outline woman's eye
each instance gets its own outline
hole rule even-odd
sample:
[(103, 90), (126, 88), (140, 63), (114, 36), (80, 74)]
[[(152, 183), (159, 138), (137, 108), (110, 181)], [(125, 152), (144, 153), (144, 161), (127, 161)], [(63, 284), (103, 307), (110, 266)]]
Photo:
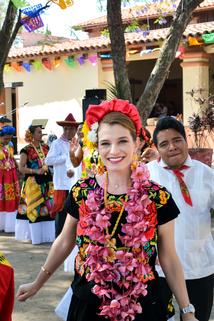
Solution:
[(129, 141), (125, 140), (121, 140), (121, 141), (118, 142), (120, 143), (127, 143)]
[(108, 142), (104, 142), (99, 145), (103, 146), (109, 146), (109, 143)]

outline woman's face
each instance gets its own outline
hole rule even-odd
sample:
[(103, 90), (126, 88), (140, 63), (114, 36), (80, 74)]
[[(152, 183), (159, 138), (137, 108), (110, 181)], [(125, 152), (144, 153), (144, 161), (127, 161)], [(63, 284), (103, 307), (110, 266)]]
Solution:
[(33, 134), (33, 138), (35, 142), (36, 141), (40, 142), (42, 139), (42, 129), (39, 127), (37, 127), (34, 132)]
[(14, 135), (5, 135), (1, 137), (1, 142), (4, 146), (8, 144), (11, 140), (13, 136)]
[(103, 123), (101, 123), (98, 132), (98, 150), (102, 160), (108, 171), (118, 171), (129, 170), (131, 164), (133, 160), (133, 156), (137, 149), (137, 145), (134, 141), (131, 135), (129, 130), (122, 126), (118, 124), (111, 125)]

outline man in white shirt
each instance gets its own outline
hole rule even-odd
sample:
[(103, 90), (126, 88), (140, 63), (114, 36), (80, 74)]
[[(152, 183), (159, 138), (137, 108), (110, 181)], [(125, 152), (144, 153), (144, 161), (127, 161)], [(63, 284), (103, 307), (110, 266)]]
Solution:
[[(150, 171), (151, 179), (166, 187), (171, 193), (181, 213), (175, 221), (175, 240), (177, 252), (183, 266), (186, 283), (190, 301), (194, 306), (196, 311), (195, 314), (196, 318), (201, 321), (208, 321), (210, 316), (213, 302), (214, 264), (214, 243), (211, 232), (211, 215), (210, 211), (214, 206), (214, 175), (213, 170), (206, 165), (196, 160), (192, 160), (188, 154), (188, 149), (185, 132), (183, 125), (173, 117), (167, 116), (160, 119), (158, 122), (153, 135), (153, 140), (159, 152), (160, 158), (147, 164)], [(168, 290), (165, 278), (161, 278), (161, 282), (163, 293), (163, 299), (167, 297)], [(159, 265), (157, 269), (160, 276), (165, 277)], [(192, 308), (191, 305), (187, 310)]]
[(51, 145), (50, 149), (44, 162), (49, 166), (53, 166), (53, 173), (54, 195), (54, 203), (52, 213), (52, 217), (55, 217), (56, 237), (60, 234), (64, 224), (66, 217), (67, 213), (63, 210), (65, 201), (69, 191), (76, 181), (75, 172), (72, 164), (70, 160), (69, 152), (70, 148), (70, 142), (75, 135), (79, 125), (76, 121), (71, 113), (62, 121), (58, 121), (57, 124), (63, 128), (63, 132), (62, 136), (58, 139), (54, 140)]

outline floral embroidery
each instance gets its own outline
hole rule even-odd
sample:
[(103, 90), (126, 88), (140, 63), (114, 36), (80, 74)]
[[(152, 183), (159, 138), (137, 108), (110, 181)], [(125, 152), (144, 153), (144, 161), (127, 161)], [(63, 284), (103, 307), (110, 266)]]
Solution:
[[(84, 272), (87, 280), (95, 282), (92, 292), (103, 299), (100, 308), (100, 315), (106, 316), (111, 320), (133, 320), (136, 314), (142, 312), (142, 308), (138, 301), (138, 297), (147, 295), (147, 282), (155, 278), (149, 262), (150, 257), (156, 252), (155, 248), (157, 241), (157, 215), (156, 204), (149, 199), (156, 199), (160, 191), (157, 184), (153, 190), (153, 183), (148, 180), (149, 174), (145, 166), (139, 164), (132, 174), (132, 186), (128, 192), (128, 200), (125, 205), (127, 215), (121, 226), (121, 231), (117, 239), (109, 235), (106, 231), (110, 228), (112, 213), (120, 212), (122, 206), (124, 201), (122, 196), (115, 202), (115, 195), (109, 195), (107, 207), (103, 209), (104, 203), (104, 194), (103, 189), (96, 185), (95, 179), (90, 178), (90, 186), (87, 180), (83, 180), (79, 182), (79, 186), (73, 187), (73, 195), (79, 206), (80, 219), (78, 225), (77, 238), (77, 242), (80, 247), (80, 251), (76, 261), (76, 267), (81, 276)], [(151, 189), (154, 193), (152, 198), (149, 192)]]

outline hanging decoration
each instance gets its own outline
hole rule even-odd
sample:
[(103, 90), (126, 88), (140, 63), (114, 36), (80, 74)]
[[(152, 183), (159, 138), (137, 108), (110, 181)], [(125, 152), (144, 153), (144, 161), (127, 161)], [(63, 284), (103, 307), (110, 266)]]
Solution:
[(177, 50), (176, 53), (175, 58), (177, 58), (182, 59), (183, 57), (183, 55), (185, 51), (185, 47), (182, 45), (180, 45)]
[(100, 53), (99, 56), (101, 59), (111, 59), (112, 57), (111, 53)]
[(189, 46), (197, 46), (205, 44), (203, 43), (205, 42), (201, 41), (201, 38), (197, 37), (193, 37), (189, 36), (188, 38), (188, 42)]
[(25, 29), (29, 32), (31, 32), (40, 28), (44, 26), (44, 24), (41, 18), (40, 13), (42, 8), (42, 4), (39, 4), (23, 9), (22, 12), (25, 16), (21, 19), (21, 23), (24, 25)]
[(21, 63), (13, 62), (12, 61), (11, 66), (12, 68), (17, 71), (20, 72), (22, 71), (22, 68), (20, 64)]
[(205, 44), (210, 44), (214, 43), (214, 33), (210, 33), (208, 34), (204, 34), (203, 33), (202, 38)]
[(26, 1), (24, 0), (12, 0), (12, 2), (17, 9), (21, 8), (26, 6)]
[(88, 60), (91, 62), (92, 66), (96, 66), (97, 64), (97, 57), (98, 59), (97, 54), (94, 55), (88, 56)]
[(24, 69), (28, 72), (32, 71), (31, 70), (31, 66), (30, 63), (26, 62), (23, 62), (22, 65)]
[(32, 62), (32, 64), (36, 71), (37, 70), (38, 71), (42, 69), (42, 64), (40, 60), (36, 60)]
[(76, 65), (76, 63), (73, 56), (68, 56), (70, 57), (65, 58), (65, 60), (64, 60), (66, 64), (70, 67), (74, 68)]
[(42, 59), (42, 63), (48, 70), (52, 70), (52, 65), (51, 61), (47, 58), (43, 58), (45, 59)]
[(59, 67), (61, 63), (61, 61), (60, 57), (56, 57), (58, 58), (54, 58), (54, 61), (53, 59), (52, 64), (55, 69)]
[(73, 0), (51, 0), (52, 2), (56, 4), (62, 9), (67, 9), (65, 8), (69, 7), (73, 5)]
[(5, 64), (4, 68), (4, 72), (8, 72), (11, 71), (11, 67), (10, 64)]
[(85, 62), (85, 56), (83, 55), (79, 57), (78, 56), (77, 60), (80, 65), (83, 65)]
[(146, 50), (143, 50), (140, 52), (140, 56), (142, 56), (146, 54), (148, 54), (152, 52), (152, 49), (144, 49)]

